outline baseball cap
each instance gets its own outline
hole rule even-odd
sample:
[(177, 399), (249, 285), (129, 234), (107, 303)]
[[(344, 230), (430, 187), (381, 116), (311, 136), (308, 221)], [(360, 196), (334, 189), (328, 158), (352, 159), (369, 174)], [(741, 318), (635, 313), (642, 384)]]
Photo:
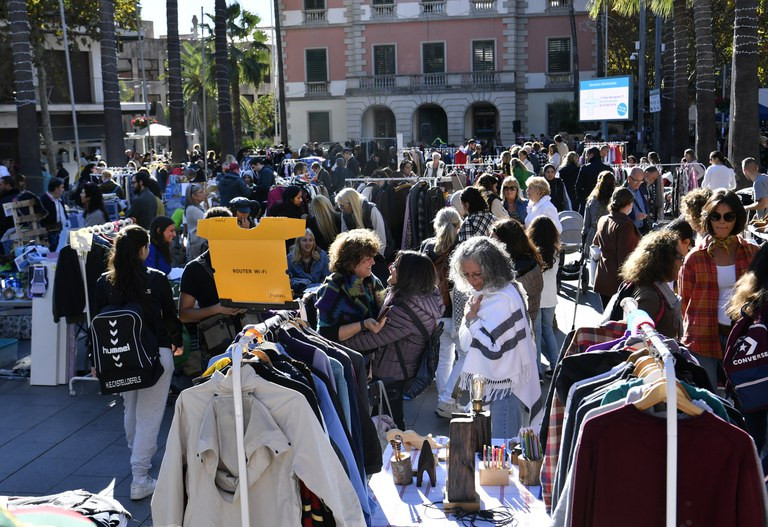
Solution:
[(251, 212), (253, 207), (259, 205), (258, 202), (242, 197), (236, 197), (230, 201), (229, 206), (234, 209), (240, 212)]

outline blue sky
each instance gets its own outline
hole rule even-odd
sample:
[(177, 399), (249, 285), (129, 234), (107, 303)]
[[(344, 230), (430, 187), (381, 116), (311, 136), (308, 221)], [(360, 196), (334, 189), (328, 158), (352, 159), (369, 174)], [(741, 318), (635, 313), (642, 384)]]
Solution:
[[(204, 8), (206, 13), (214, 14), (214, 0), (178, 0), (179, 14), (179, 33), (184, 34), (191, 33), (192, 24), (191, 20), (194, 13), (200, 19), (200, 7)], [(161, 0), (144, 0), (140, 2), (142, 6), (142, 19), (154, 21), (154, 30), (155, 36), (165, 35), (167, 31), (166, 24), (166, 3)], [(242, 8), (255, 13), (261, 17), (261, 26), (272, 26), (271, 7), (273, 3), (272, 0), (240, 0), (240, 4)], [(234, 2), (228, 1), (228, 5)]]

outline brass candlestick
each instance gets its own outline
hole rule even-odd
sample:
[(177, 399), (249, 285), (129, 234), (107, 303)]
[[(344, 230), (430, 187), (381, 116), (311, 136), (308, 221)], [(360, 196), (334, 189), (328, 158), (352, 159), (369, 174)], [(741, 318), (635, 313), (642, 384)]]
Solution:
[(473, 375), (471, 386), (472, 408), (472, 416), (474, 429), (475, 449), (478, 454), (481, 454), (484, 446), (491, 444), (491, 426), (490, 411), (483, 411), (483, 404), (485, 397), (487, 379), (481, 375)]

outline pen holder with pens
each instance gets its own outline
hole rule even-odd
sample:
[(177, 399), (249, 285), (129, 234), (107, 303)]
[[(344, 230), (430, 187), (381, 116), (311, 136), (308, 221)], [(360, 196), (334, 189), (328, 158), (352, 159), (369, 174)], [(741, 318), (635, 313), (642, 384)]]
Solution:
[(402, 452), (397, 460), (393, 454), (391, 461), (391, 468), (394, 485), (410, 485), (413, 481), (413, 471), (411, 455), (409, 452)]
[(479, 464), (479, 481), (480, 485), (489, 486), (505, 486), (509, 484), (510, 466), (508, 462), (508, 455), (505, 447), (497, 447), (482, 445), (482, 457)]
[(518, 459), (519, 479), (522, 484), (528, 486), (537, 486), (541, 484), (540, 477), (540, 473), (543, 461), (543, 458), (530, 460), (522, 456)]

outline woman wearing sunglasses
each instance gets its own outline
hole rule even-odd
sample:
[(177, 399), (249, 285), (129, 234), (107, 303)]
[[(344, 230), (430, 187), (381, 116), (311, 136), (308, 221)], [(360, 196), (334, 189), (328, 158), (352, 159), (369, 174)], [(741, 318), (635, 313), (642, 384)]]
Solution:
[(713, 194), (702, 209), (702, 222), (706, 235), (703, 243), (688, 254), (678, 276), (678, 289), (682, 298), (682, 309), (684, 329), (682, 343), (690, 349), (707, 372), (713, 387), (717, 387), (717, 371), (723, 356), (723, 349), (731, 328), (731, 320), (726, 313), (726, 308), (732, 295), (734, 284), (746, 271), (758, 248), (739, 236), (745, 228), (747, 215), (739, 197), (732, 191), (720, 189)]
[(524, 199), (521, 194), (520, 188), (520, 184), (514, 176), (508, 176), (503, 180), (502, 187), (502, 192), (503, 206), (509, 215), (509, 217), (518, 221), (522, 224), (526, 220), (528, 200)]

